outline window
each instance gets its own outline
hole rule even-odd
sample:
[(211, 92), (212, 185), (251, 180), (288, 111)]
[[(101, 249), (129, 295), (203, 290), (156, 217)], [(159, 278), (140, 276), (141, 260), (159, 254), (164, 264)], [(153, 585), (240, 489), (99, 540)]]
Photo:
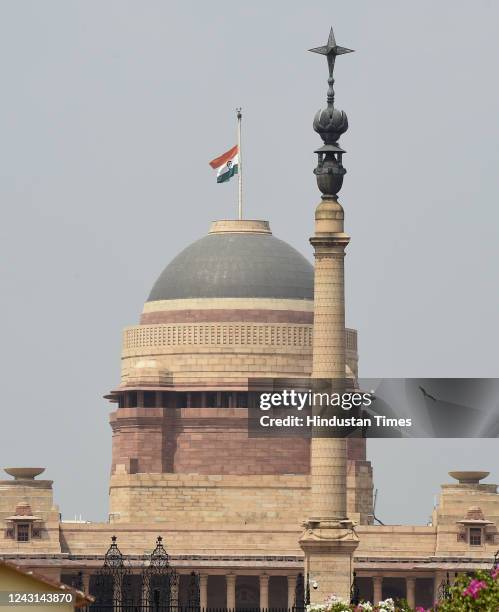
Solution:
[(481, 546), (482, 544), (482, 529), (480, 528), (470, 528), (470, 545), (473, 546)]
[(20, 542), (27, 542), (29, 541), (30, 529), (30, 524), (20, 523), (17, 526), (17, 541)]
[(210, 392), (206, 393), (206, 406), (210, 408), (218, 407), (216, 406), (218, 405), (217, 398), (217, 393), (215, 392)]
[(229, 408), (230, 406), (230, 402), (232, 394), (233, 393), (227, 392), (221, 392), (220, 395), (220, 407), (225, 408)]
[(176, 395), (177, 401), (177, 405), (176, 403), (177, 408), (186, 408), (187, 406), (187, 393), (177, 393)]
[(246, 393), (237, 393), (236, 402), (236, 407), (241, 408), (247, 408), (248, 406), (248, 394)]
[(202, 393), (198, 392), (191, 392), (190, 395), (190, 407), (193, 408), (198, 408), (202, 407)]
[(144, 407), (148, 408), (152, 408), (156, 406), (156, 393), (151, 391), (144, 391), (143, 397), (144, 401)]

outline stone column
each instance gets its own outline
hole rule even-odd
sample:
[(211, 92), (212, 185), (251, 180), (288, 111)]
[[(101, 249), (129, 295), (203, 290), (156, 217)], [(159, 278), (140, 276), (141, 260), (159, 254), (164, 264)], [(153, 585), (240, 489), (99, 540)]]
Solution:
[(82, 572), (82, 583), (83, 590), (85, 594), (89, 594), (90, 590), (90, 573), (84, 572)]
[(382, 592), (383, 578), (379, 576), (375, 576), (374, 578), (373, 576), (373, 604), (376, 605), (381, 601), (382, 601)]
[(269, 576), (264, 574), (259, 576), (259, 586), (260, 592), (259, 603), (260, 609), (267, 609), (269, 606)]
[(236, 594), (235, 590), (236, 582), (236, 574), (227, 574), (226, 577), (226, 583), (227, 587), (226, 596), (226, 607), (229, 609), (235, 609), (236, 605)]
[(199, 578), (200, 598), (200, 608), (203, 609), (208, 607), (207, 587), (208, 585), (208, 574), (200, 574)]
[(406, 589), (407, 601), (410, 607), (414, 608), (416, 604), (415, 599), (415, 589), (416, 583), (414, 578), (406, 578)]
[(441, 571), (436, 571), (434, 577), (434, 602), (438, 601), (439, 596), (440, 594), (439, 592), (441, 584), (447, 580), (447, 572), (440, 570)]
[[(346, 501), (347, 452), (345, 439), (320, 437), (315, 431), (311, 446), (311, 497), (312, 513), (305, 525), (305, 530), (299, 542), (309, 560), (309, 579), (318, 584), (317, 588), (310, 591), (311, 603), (322, 603), (329, 593), (334, 593), (349, 601), (353, 568), (353, 553), (358, 545), (358, 539), (347, 516)], [(312, 377), (332, 380), (333, 390), (339, 393), (344, 391), (345, 363), (344, 253), (350, 238), (343, 231), (344, 210), (335, 197), (324, 195), (315, 212), (315, 234), (310, 240), (315, 253), (313, 364)]]
[[(315, 217), (315, 235), (309, 240), (314, 248), (315, 263), (314, 286), (314, 317), (312, 378), (333, 379), (334, 390), (342, 393), (345, 379), (346, 359), (345, 304), (344, 289), (344, 257), (349, 238), (344, 232), (344, 212), (337, 200), (323, 196), (323, 200), (317, 207)], [(321, 438), (315, 437), (312, 441), (312, 517), (342, 520), (346, 518), (346, 479), (347, 463), (346, 440), (338, 438)]]
[(297, 579), (296, 575), (291, 576), (287, 576), (288, 593), (287, 598), (287, 608), (291, 608), (295, 606), (296, 589)]

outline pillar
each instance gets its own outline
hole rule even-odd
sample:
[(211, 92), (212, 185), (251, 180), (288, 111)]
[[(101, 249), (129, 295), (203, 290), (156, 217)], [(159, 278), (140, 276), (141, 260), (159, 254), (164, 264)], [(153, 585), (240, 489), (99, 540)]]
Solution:
[(376, 576), (374, 577), (373, 578), (373, 604), (376, 605), (381, 601), (382, 601), (382, 594), (383, 578), (380, 576)]
[(407, 601), (410, 607), (414, 608), (416, 604), (415, 597), (415, 582), (416, 582), (414, 578), (406, 578), (406, 595)]
[[(300, 540), (300, 544), (307, 558), (310, 581), (317, 583), (317, 588), (310, 590), (311, 603), (321, 603), (332, 592), (349, 602), (353, 568), (353, 553), (358, 545), (358, 539), (347, 516), (347, 456), (346, 439), (319, 437), (315, 431), (311, 446), (311, 499), (312, 513), (305, 525), (305, 531)], [(334, 196), (324, 196), (316, 211), (315, 235), (311, 239), (315, 256), (313, 361), (312, 378), (332, 379), (333, 391), (341, 394), (344, 390), (346, 360), (345, 349), (344, 264), (345, 249), (350, 239), (343, 231), (343, 208)]]
[(236, 574), (227, 574), (226, 577), (226, 585), (227, 589), (226, 594), (226, 607), (229, 609), (235, 609), (236, 605), (236, 594), (235, 590), (236, 582)]
[(90, 592), (90, 573), (84, 572), (82, 572), (82, 587), (85, 594), (89, 594)]
[[(314, 316), (312, 377), (331, 379), (340, 393), (345, 379), (346, 355), (346, 346), (344, 288), (344, 257), (349, 238), (343, 231), (343, 209), (336, 199), (323, 199), (316, 209), (316, 232), (310, 241), (314, 248), (315, 263), (314, 286)], [(347, 463), (346, 440), (338, 438), (323, 438), (315, 437), (312, 441), (311, 469), (312, 477), (312, 516), (320, 518), (325, 517), (341, 520), (346, 518), (346, 477)]]
[(264, 574), (259, 576), (259, 585), (260, 593), (259, 602), (260, 609), (267, 609), (269, 606), (269, 576)]
[[(314, 281), (314, 313), (312, 377), (332, 381), (334, 392), (341, 393), (345, 390), (346, 346), (344, 282), (344, 254), (350, 238), (344, 231), (344, 212), (337, 195), (341, 188), (346, 171), (342, 164), (344, 151), (338, 144), (339, 137), (348, 129), (347, 114), (334, 108), (334, 70), (336, 55), (351, 51), (337, 45), (331, 28), (327, 45), (310, 50), (327, 56), (329, 75), (328, 82), (327, 107), (316, 114), (313, 126), (325, 144), (317, 150), (318, 164), (314, 171), (322, 199), (315, 211), (315, 232), (310, 241), (314, 249), (315, 264)], [(345, 438), (320, 437), (319, 432), (314, 431), (311, 445), (311, 513), (299, 542), (305, 554), (309, 579), (316, 585), (310, 591), (311, 603), (322, 603), (331, 592), (346, 600), (350, 601), (353, 567), (353, 554), (358, 544), (358, 539), (347, 516), (347, 450)]]
[(199, 578), (200, 598), (200, 608), (203, 609), (208, 607), (207, 594), (208, 578), (208, 574), (200, 574)]
[(434, 602), (438, 602), (440, 594), (439, 592), (441, 584), (447, 580), (447, 572), (443, 571), (436, 571), (434, 577)]
[(287, 603), (288, 608), (291, 608), (295, 606), (296, 588), (297, 578), (294, 574), (293, 576), (287, 576), (287, 584), (288, 588)]

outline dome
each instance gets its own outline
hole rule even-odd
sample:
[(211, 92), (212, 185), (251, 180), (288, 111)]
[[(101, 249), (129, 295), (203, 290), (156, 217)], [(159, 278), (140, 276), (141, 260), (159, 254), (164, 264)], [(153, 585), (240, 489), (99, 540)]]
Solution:
[(147, 301), (199, 298), (269, 298), (301, 300), (313, 300), (313, 267), (307, 259), (287, 243), (273, 236), (266, 221), (220, 221), (213, 224), (210, 233), (187, 247), (168, 264), (154, 284)]

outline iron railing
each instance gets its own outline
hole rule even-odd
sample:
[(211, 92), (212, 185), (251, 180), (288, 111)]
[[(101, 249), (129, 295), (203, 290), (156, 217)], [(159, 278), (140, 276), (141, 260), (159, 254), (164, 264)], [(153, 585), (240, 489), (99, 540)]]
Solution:
[[(187, 576), (188, 584), (183, 583), (181, 591), (180, 575), (170, 564), (169, 556), (163, 544), (162, 537), (158, 536), (154, 551), (142, 560), (142, 566), (133, 568), (127, 558), (118, 548), (117, 538), (113, 535), (111, 544), (105, 555), (103, 566), (92, 578), (90, 585), (90, 593), (96, 601), (88, 607), (88, 612), (271, 612), (302, 612), (309, 601), (308, 581), (301, 573), (297, 578), (295, 597), (296, 606), (284, 608), (268, 608), (262, 609), (252, 606), (238, 606), (234, 608), (200, 608), (200, 587), (199, 574), (193, 571)], [(72, 583), (74, 587), (82, 589), (83, 583), (81, 571)]]

